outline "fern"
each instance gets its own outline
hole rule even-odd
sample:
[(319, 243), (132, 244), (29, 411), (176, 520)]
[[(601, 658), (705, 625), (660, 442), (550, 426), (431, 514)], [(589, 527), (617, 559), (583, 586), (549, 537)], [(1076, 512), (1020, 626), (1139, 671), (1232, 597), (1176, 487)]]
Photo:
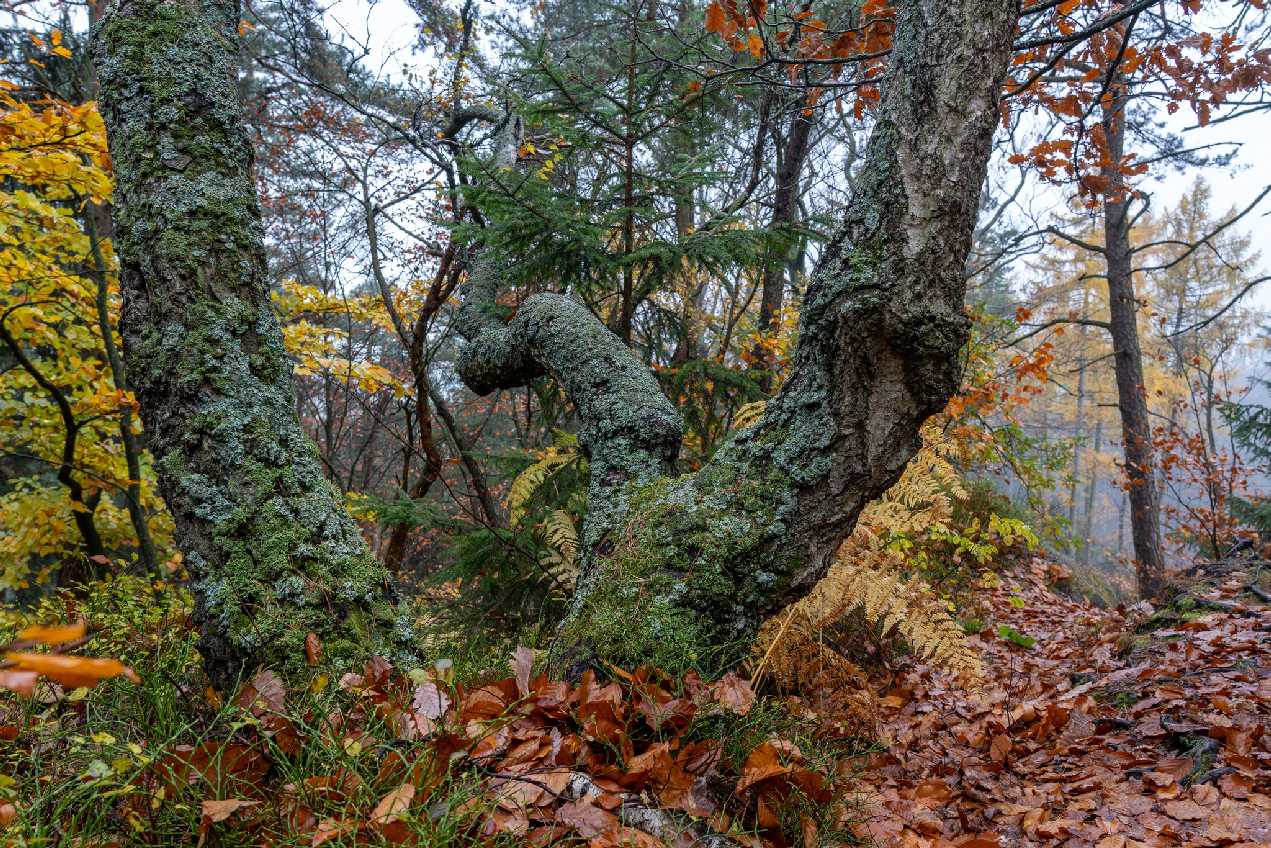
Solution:
[(827, 574), (807, 596), (764, 623), (754, 647), (755, 677), (769, 675), (781, 689), (812, 691), (828, 685), (861, 689), (861, 671), (828, 643), (827, 636), (850, 615), (859, 611), (880, 637), (899, 636), (916, 654), (967, 680), (981, 676), (979, 657), (964, 641), (962, 632), (943, 604), (920, 578), (901, 579), (900, 573), (905, 564), (903, 552), (912, 545), (911, 536), (946, 533), (953, 514), (953, 501), (966, 495), (952, 460), (957, 450), (933, 422), (923, 429), (924, 446), (890, 490), (863, 510), (857, 528), (839, 550)]
[(766, 406), (766, 401), (762, 400), (758, 400), (746, 404), (740, 407), (734, 417), (732, 423), (732, 430), (738, 430), (743, 429), (752, 425), (758, 421), (762, 414)]
[(577, 554), (579, 543), (577, 528), (571, 515), (563, 509), (558, 509), (551, 512), (538, 528), (541, 539), (554, 555), (554, 561), (547, 563), (554, 577), (567, 588), (573, 585), (577, 576)]
[(576, 437), (571, 434), (559, 433), (555, 443), (541, 452), (536, 461), (524, 469), (513, 481), (509, 489), (507, 500), (510, 521), (513, 526), (519, 525), (525, 517), (530, 500), (547, 479), (564, 467), (578, 460), (582, 456), (577, 446)]
[[(977, 654), (964, 643), (961, 629), (938, 599), (920, 579), (901, 580), (896, 571), (901, 557), (889, 550), (853, 551), (850, 543), (842, 548), (827, 574), (809, 595), (764, 625), (755, 648), (769, 659), (757, 672), (769, 671), (784, 688), (803, 688), (800, 679), (806, 676), (808, 644), (821, 644), (825, 633), (853, 612), (860, 611), (882, 637), (901, 636), (915, 653), (965, 679), (976, 679), (982, 674)], [(787, 644), (774, 646), (778, 631), (784, 631), (780, 639)], [(829, 661), (817, 650), (819, 662)], [(864, 555), (860, 560), (850, 557)]]

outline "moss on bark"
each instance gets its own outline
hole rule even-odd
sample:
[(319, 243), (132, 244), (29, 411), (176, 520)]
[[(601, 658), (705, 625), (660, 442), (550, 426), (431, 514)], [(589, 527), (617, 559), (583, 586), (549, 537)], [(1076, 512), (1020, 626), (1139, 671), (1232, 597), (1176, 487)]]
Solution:
[(464, 378), (477, 392), (512, 385), (525, 374), (549, 374), (562, 384), (580, 413), (585, 431), (608, 437), (588, 440), (604, 461), (595, 462), (584, 535), (582, 577), (555, 651), (556, 661), (576, 667), (600, 659), (623, 664), (652, 661), (670, 669), (718, 668), (742, 656), (763, 618), (798, 598), (817, 582), (866, 503), (892, 485), (919, 446), (919, 428), (958, 388), (960, 351), (967, 338), (964, 266), (975, 221), (1017, 9), (1013, 0), (908, 0), (900, 4), (886, 92), (851, 201), (813, 276), (801, 310), (799, 338), (789, 379), (755, 426), (734, 436), (695, 476), (651, 481), (650, 444), (665, 453), (670, 434), (649, 411), (665, 401), (625, 370), (621, 381), (607, 380), (610, 359), (630, 365), (592, 317), (575, 309), (567, 321), (555, 317), (544, 297), (568, 304), (560, 295), (530, 297), (507, 326), (488, 310), (498, 286), (488, 263), (468, 289), (461, 321), (472, 346)]
[(409, 625), (392, 607), (387, 574), (373, 557), (324, 474), (316, 450), (295, 419), (290, 364), (270, 301), (262, 228), (252, 175), (254, 153), (241, 116), (236, 79), (237, 3), (220, 0), (124, 0), (105, 19), (96, 36), (95, 58), (117, 184), (117, 238), (120, 251), (124, 348), (160, 481), (193, 582), (204, 663), (215, 684), (230, 687), (243, 671), (267, 664), (290, 672), (304, 666), (304, 640), (309, 631), (318, 634), (331, 658), (348, 658), (409, 643)]

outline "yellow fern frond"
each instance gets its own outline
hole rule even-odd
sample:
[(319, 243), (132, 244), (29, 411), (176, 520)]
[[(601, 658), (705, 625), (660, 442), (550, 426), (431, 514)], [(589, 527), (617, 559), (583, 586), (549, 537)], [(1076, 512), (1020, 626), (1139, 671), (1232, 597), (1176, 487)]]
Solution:
[(579, 542), (577, 530), (572, 518), (566, 511), (558, 509), (552, 512), (542, 523), (542, 536), (545, 544), (561, 556), (562, 560), (569, 566), (573, 566), (576, 560)]
[(575, 446), (563, 446), (553, 445), (540, 452), (538, 460), (523, 470), (513, 481), (509, 489), (507, 500), (510, 522), (514, 527), (524, 519), (527, 504), (541, 485), (556, 471), (577, 459), (581, 455)]
[(752, 425), (757, 422), (762, 415), (766, 405), (766, 401), (758, 400), (744, 405), (739, 409), (734, 417), (732, 427), (735, 430), (743, 429)]

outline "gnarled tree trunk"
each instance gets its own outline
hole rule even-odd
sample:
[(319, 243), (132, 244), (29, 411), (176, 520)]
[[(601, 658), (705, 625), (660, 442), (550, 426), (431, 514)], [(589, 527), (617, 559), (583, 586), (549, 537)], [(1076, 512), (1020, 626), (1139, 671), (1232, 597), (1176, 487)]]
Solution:
[(179, 543), (192, 576), (204, 664), (216, 685), (231, 686), (243, 669), (265, 665), (303, 666), (306, 633), (318, 633), (330, 655), (362, 653), (393, 628), (387, 578), (322, 472), (318, 455), (296, 420), (289, 362), (270, 300), (261, 221), (253, 177), (253, 149), (244, 125), (236, 85), (239, 9), (236, 0), (122, 0), (96, 32), (95, 59), (117, 185), (115, 208), (124, 306), (121, 325), (130, 380), (138, 397), (163, 496), (174, 517)]
[(747, 648), (763, 618), (807, 592), (822, 575), (865, 504), (892, 484), (919, 446), (918, 428), (958, 387), (958, 354), (967, 338), (964, 271), (1018, 8), (1012, 0), (910, 0), (900, 5), (889, 83), (852, 201), (824, 253), (804, 302), (792, 374), (759, 421), (734, 437), (694, 476), (666, 477), (680, 444), (680, 424), (675, 411), (635, 356), (576, 302), (560, 294), (528, 297), (509, 324), (501, 324), (490, 309), (500, 274), (490, 261), (478, 266), (468, 284), (460, 329), (470, 342), (460, 360), (460, 374), (477, 393), (513, 387), (546, 373), (558, 380), (577, 407), (592, 469), (578, 590), (554, 652), (556, 662), (574, 667), (600, 659), (621, 663), (652, 662), (668, 669), (726, 665)]

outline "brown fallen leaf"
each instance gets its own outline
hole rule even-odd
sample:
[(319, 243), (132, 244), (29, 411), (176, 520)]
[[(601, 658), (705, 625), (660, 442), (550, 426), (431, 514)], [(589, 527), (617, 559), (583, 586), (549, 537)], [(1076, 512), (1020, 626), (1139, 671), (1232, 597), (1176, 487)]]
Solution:
[(407, 812), (415, 794), (415, 786), (410, 783), (404, 783), (387, 794), (381, 799), (372, 812), (369, 823), (375, 826), (382, 827), (400, 818), (402, 813)]
[(304, 643), (304, 649), (307, 666), (315, 666), (320, 662), (322, 655), (322, 645), (320, 640), (316, 633), (310, 632), (306, 636)]
[(715, 686), (714, 692), (718, 703), (727, 710), (738, 715), (746, 715), (754, 705), (756, 697), (749, 681), (740, 678), (730, 671), (722, 677)]
[(240, 799), (224, 799), (222, 800), (203, 800), (201, 806), (202, 815), (198, 832), (198, 846), (202, 846), (205, 842), (213, 824), (224, 821), (237, 811), (244, 808), (256, 805), (260, 802)]
[(1207, 818), (1209, 814), (1207, 810), (1190, 799), (1180, 799), (1166, 802), (1163, 806), (1166, 813), (1176, 819), (1184, 821), (1197, 821)]
[(533, 652), (530, 648), (523, 646), (518, 646), (513, 653), (511, 663), (518, 693), (523, 698), (530, 694), (529, 685), (533, 662)]
[(1007, 756), (1012, 749), (1013, 745), (1011, 738), (1005, 734), (999, 734), (993, 737), (990, 748), (990, 757), (992, 761), (999, 764), (1004, 762)]
[(589, 839), (598, 837), (605, 833), (617, 830), (620, 825), (617, 815), (595, 806), (584, 800), (565, 803), (556, 810), (555, 817), (558, 822), (573, 828), (582, 836)]

